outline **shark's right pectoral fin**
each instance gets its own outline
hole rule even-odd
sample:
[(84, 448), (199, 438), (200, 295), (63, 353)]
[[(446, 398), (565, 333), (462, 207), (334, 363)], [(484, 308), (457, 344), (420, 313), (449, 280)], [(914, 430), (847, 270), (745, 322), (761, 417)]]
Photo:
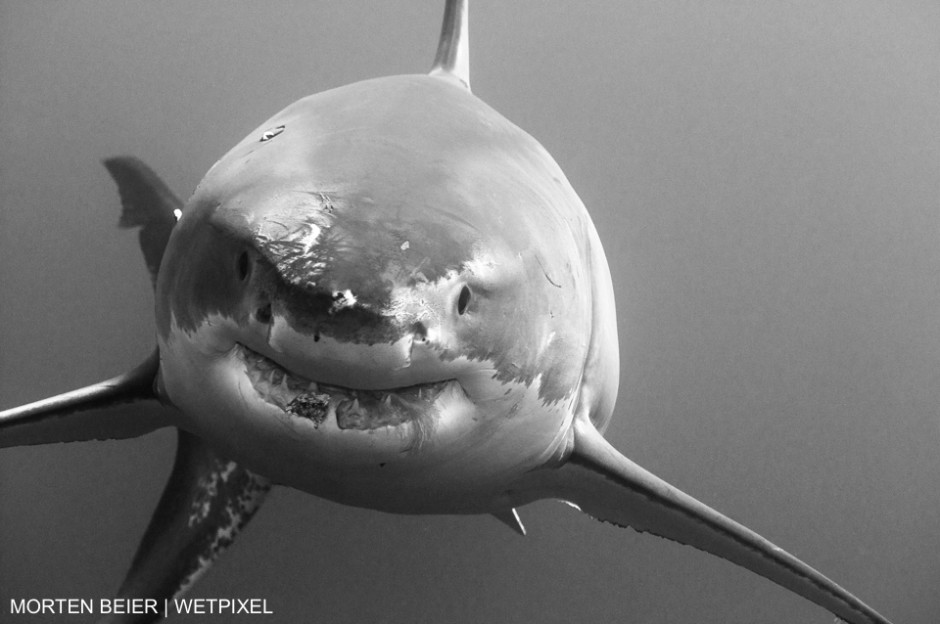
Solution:
[[(159, 355), (155, 352), (136, 368), (118, 377), (18, 407), (0, 411), (0, 448), (61, 442), (131, 438), (139, 436), (159, 428), (173, 424), (171, 411), (158, 403), (158, 397), (154, 387), (158, 373)], [(133, 402), (133, 407), (120, 407)]]
[(670, 485), (626, 458), (607, 442), (590, 423), (576, 419), (574, 452), (563, 466), (542, 471), (542, 495), (561, 499), (576, 505), (584, 512), (600, 520), (646, 532), (691, 546), (723, 558), (763, 576), (819, 605), (852, 624), (889, 624), (888, 620), (822, 574), (754, 532)]
[[(58, 442), (115, 439), (136, 437), (173, 423), (169, 410), (160, 408), (157, 403), (158, 396), (155, 388), (159, 366), (159, 355), (155, 351), (144, 363), (129, 372), (105, 381), (29, 404), (0, 412), (0, 448)], [(170, 236), (183, 207), (182, 203), (162, 180), (145, 164), (135, 157), (119, 156), (102, 161), (118, 187), (122, 205), (119, 225), (124, 228), (140, 228), (139, 241), (152, 283), (156, 283), (159, 267)], [(131, 409), (119, 407), (132, 402), (144, 402), (152, 405), (138, 403)]]
[(169, 480), (118, 594), (122, 598), (152, 598), (158, 600), (159, 613), (115, 615), (101, 621), (110, 623), (151, 622), (163, 617), (163, 601), (181, 596), (209, 567), (218, 555), (230, 545), (242, 527), (247, 523), (263, 502), (271, 484), (267, 479), (217, 455), (203, 440), (180, 429), (177, 454)]

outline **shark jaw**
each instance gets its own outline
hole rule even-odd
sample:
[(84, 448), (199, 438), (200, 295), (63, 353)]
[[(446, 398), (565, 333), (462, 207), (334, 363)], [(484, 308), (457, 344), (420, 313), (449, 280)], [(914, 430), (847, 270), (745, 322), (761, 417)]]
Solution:
[(428, 438), (433, 427), (437, 400), (444, 392), (459, 393), (465, 392), (456, 379), (425, 383), (383, 390), (369, 390), (331, 385), (310, 380), (282, 366), (274, 360), (238, 342), (235, 348), (235, 356), (244, 363), (247, 377), (260, 398), (290, 416), (308, 420), (317, 428), (327, 420), (341, 430), (373, 431), (382, 427), (398, 427), (407, 423), (412, 423), (416, 446)]
[(212, 314), (192, 332), (172, 323), (168, 336), (160, 339), (161, 375), (166, 399), (178, 408), (178, 426), (218, 445), (221, 454), (278, 483), (341, 503), (399, 513), (487, 513), (521, 504), (512, 483), (521, 475), (558, 459), (569, 445), (573, 398), (547, 405), (539, 398), (540, 380), (529, 383), (497, 379), (492, 363), (450, 353), (442, 358), (434, 345), (424, 343), (368, 346), (336, 341), (324, 336), (317, 342), (275, 322), (271, 335), (229, 316)]

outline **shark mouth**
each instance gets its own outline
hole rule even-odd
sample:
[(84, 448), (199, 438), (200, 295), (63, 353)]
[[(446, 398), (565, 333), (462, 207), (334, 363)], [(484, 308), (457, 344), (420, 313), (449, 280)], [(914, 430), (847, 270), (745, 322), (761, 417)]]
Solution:
[(249, 381), (263, 400), (293, 416), (309, 420), (317, 428), (327, 420), (334, 421), (339, 429), (365, 431), (397, 426), (410, 422), (415, 423), (416, 433), (428, 432), (431, 422), (429, 417), (435, 413), (434, 405), (440, 395), (450, 386), (459, 383), (453, 379), (385, 390), (361, 390), (315, 382), (290, 372), (273, 360), (239, 343), (237, 349), (238, 357), (244, 362)]

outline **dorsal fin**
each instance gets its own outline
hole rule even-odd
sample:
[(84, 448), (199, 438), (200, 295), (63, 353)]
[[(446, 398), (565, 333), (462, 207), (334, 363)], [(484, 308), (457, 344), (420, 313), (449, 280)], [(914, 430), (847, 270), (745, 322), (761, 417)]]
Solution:
[(468, 2), (468, 0), (447, 0), (439, 43), (434, 63), (429, 75), (458, 79), (470, 91), (469, 64)]

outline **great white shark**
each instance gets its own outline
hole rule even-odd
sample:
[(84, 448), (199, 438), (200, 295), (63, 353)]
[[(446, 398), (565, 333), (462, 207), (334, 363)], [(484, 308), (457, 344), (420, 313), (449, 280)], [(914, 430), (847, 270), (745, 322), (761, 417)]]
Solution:
[[(157, 345), (153, 355), (132, 371), (113, 379), (0, 413), (0, 446), (130, 437), (164, 426), (178, 427), (180, 441), (172, 474), (118, 596), (163, 598), (182, 595), (230, 543), (263, 502), (272, 484), (290, 486), (343, 504), (407, 514), (491, 514), (523, 533), (516, 508), (539, 499), (560, 499), (601, 520), (688, 544), (756, 572), (854, 624), (889, 621), (834, 582), (762, 537), (670, 485), (627, 459), (601, 436), (614, 414), (619, 374), (619, 352), (613, 290), (603, 247), (587, 211), (557, 164), (538, 142), (470, 93), (466, 2), (448, 0), (436, 59), (430, 73), (368, 80), (300, 99), (262, 124), (213, 165), (185, 206), (145, 164), (126, 156), (104, 162), (121, 191), (123, 227), (140, 227), (140, 243), (156, 292)], [(157, 400), (166, 405), (159, 418), (113, 420), (102, 408), (129, 402)], [(148, 621), (160, 616), (149, 613), (112, 617), (109, 621)]]

